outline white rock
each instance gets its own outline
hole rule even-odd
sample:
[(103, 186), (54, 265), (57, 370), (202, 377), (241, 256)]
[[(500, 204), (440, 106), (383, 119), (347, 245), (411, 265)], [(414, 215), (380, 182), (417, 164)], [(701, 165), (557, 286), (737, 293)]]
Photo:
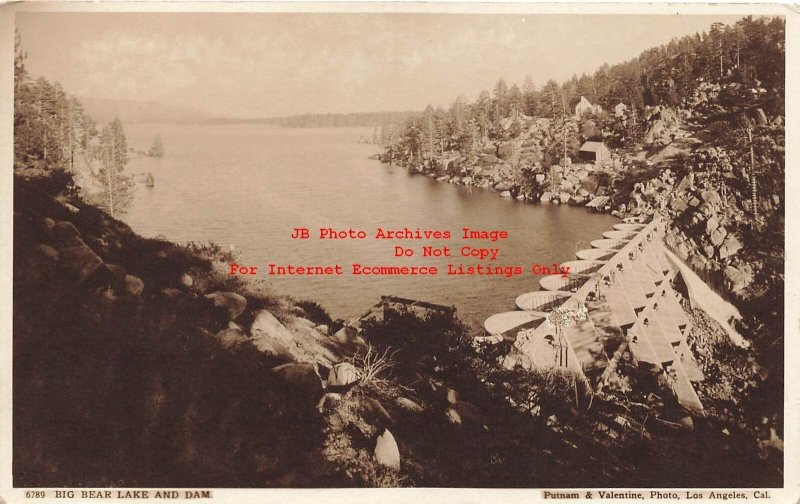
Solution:
[(279, 341), (285, 345), (291, 345), (294, 341), (294, 337), (283, 324), (281, 324), (268, 310), (260, 310), (257, 314), (254, 321), (251, 326), (251, 334), (253, 338), (263, 335), (275, 340)]
[(271, 313), (266, 310), (261, 310), (256, 316), (250, 330), (252, 344), (260, 351), (290, 360), (297, 360), (297, 345), (291, 332), (276, 319)]
[(378, 463), (384, 466), (395, 469), (400, 469), (400, 458), (399, 449), (394, 437), (387, 428), (377, 439), (374, 454)]
[(125, 275), (125, 286), (126, 290), (130, 295), (135, 296), (139, 296), (143, 291), (144, 285), (143, 281), (139, 278), (133, 275)]
[(194, 282), (191, 276), (186, 273), (185, 273), (181, 276), (180, 280), (181, 284), (185, 286), (186, 287), (192, 287)]
[(327, 382), (328, 382), (328, 386), (346, 386), (356, 382), (360, 379), (360, 373), (354, 365), (350, 363), (342, 362), (333, 366), (329, 374)]
[(423, 407), (416, 402), (410, 399), (403, 397), (398, 397), (394, 400), (399, 406), (409, 411), (414, 412), (419, 412), (423, 411)]
[(445, 411), (445, 415), (449, 422), (455, 425), (462, 425), (462, 420), (459, 414), (453, 408), (449, 408)]

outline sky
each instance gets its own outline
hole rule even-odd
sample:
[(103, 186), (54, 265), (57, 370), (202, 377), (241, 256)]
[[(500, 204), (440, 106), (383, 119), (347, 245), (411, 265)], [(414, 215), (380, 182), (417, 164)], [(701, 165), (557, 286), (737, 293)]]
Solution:
[(220, 117), (270, 117), (309, 113), (338, 113), (424, 109), (429, 104), (446, 107), (461, 94), (473, 101), (482, 89), (491, 90), (498, 78), (521, 85), (527, 74), (540, 86), (550, 79), (562, 82), (574, 74), (593, 73), (600, 65), (624, 62), (648, 48), (666, 43), (671, 39), (705, 30), (715, 21), (734, 23), (739, 15), (624, 15), (353, 13), (61, 13), (17, 13), (16, 20), (30, 75), (60, 82), (67, 93), (96, 98), (142, 100), (189, 107)]

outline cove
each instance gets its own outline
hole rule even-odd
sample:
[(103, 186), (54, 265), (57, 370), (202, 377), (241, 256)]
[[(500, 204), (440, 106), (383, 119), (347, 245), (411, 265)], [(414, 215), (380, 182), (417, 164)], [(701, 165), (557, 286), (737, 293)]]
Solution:
[[(464, 238), (463, 230), (503, 230), (508, 236), (493, 243), (504, 263), (513, 265), (550, 264), (573, 260), (575, 251), (586, 248), (619, 220), (608, 215), (594, 214), (577, 207), (525, 203), (500, 197), (497, 192), (442, 183), (369, 159), (381, 146), (356, 143), (370, 128), (310, 129), (287, 129), (263, 125), (202, 125), (134, 124), (125, 126), (130, 146), (147, 146), (157, 132), (164, 141), (166, 156), (131, 160), (128, 171), (154, 173), (155, 187), (138, 186), (131, 209), (121, 218), (146, 237), (160, 236), (179, 243), (213, 241), (233, 251), (240, 263), (259, 267), (257, 275), (248, 276), (248, 281), (262, 282), (275, 293), (319, 301), (336, 319), (356, 316), (387, 294), (457, 307), (458, 315), (476, 327), (489, 315), (514, 308), (513, 301), (517, 295), (538, 289), (538, 275), (499, 275), (425, 275), (411, 276), (352, 275), (268, 276), (268, 264), (399, 264), (403, 266), (435, 266), (446, 273), (450, 257), (394, 257), (394, 247), (409, 245), (402, 239), (376, 239), (371, 230), (449, 230), (453, 235), (446, 239), (422, 233), (417, 246), (450, 247), (454, 252), (477, 244), (472, 237)], [(290, 238), (295, 228), (347, 230), (369, 230), (365, 239), (321, 240), (315, 232), (305, 241)], [(463, 258), (464, 267), (491, 266), (489, 259)]]

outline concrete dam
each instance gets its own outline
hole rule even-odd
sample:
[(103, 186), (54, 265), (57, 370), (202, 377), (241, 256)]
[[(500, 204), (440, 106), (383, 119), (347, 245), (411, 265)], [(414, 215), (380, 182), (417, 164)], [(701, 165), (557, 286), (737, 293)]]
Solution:
[[(691, 324), (680, 303), (672, 281), (680, 271), (667, 257), (662, 239), (666, 227), (658, 217), (647, 223), (635, 217), (626, 219), (604, 234), (604, 238), (593, 241), (592, 248), (576, 252), (577, 260), (563, 263), (571, 274), (545, 276), (540, 281), (541, 290), (522, 294), (515, 300), (519, 310), (492, 315), (483, 323), (488, 335), (480, 338), (489, 342), (510, 343), (510, 350), (503, 360), (503, 366), (545, 369), (567, 368), (586, 378), (595, 390), (602, 388), (613, 374), (620, 359), (628, 352), (636, 362), (655, 365), (666, 377), (679, 403), (692, 411), (698, 412), (704, 409), (691, 382), (703, 381), (703, 375), (686, 341)], [(553, 323), (554, 315), (562, 317), (562, 323)], [(574, 317), (563, 322), (565, 316)]]

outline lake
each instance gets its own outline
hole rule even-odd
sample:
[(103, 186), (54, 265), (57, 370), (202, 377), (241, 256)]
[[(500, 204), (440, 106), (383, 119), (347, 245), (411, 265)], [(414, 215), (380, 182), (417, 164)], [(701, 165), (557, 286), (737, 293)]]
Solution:
[[(310, 129), (286, 129), (262, 125), (193, 125), (135, 124), (125, 127), (129, 146), (146, 151), (157, 133), (164, 141), (166, 157), (132, 159), (127, 168), (132, 173), (153, 172), (155, 188), (138, 184), (133, 205), (122, 218), (144, 237), (162, 236), (177, 243), (210, 241), (236, 248), (240, 264), (259, 267), (255, 278), (266, 281), (275, 292), (318, 301), (335, 317), (347, 318), (360, 314), (386, 294), (457, 306), (459, 316), (476, 327), (492, 313), (514, 309), (515, 296), (538, 288), (539, 277), (530, 273), (533, 263), (549, 265), (575, 259), (574, 253), (611, 228), (619, 219), (576, 207), (532, 204), (500, 197), (497, 192), (442, 183), (367, 158), (380, 150), (379, 146), (357, 143), (360, 136), (371, 138), (372, 128)], [(351, 264), (437, 266), (438, 276), (356, 276), (349, 273)], [(279, 265), (343, 265), (342, 276), (267, 276), (267, 266), (272, 263)], [(509, 278), (503, 275), (447, 275), (447, 264), (521, 266), (525, 273)], [(388, 230), (409, 229), (451, 231), (452, 239), (392, 240), (372, 239), (378, 227)], [(461, 239), (463, 227), (478, 230), (505, 230), (509, 237), (495, 242)], [(368, 239), (319, 239), (319, 227), (340, 230), (366, 230)], [(463, 246), (500, 249), (495, 261), (460, 257)], [(448, 246), (453, 257), (422, 257), (422, 246)], [(294, 228), (310, 228), (311, 240), (291, 239)], [(414, 250), (414, 257), (394, 257), (396, 244)]]

